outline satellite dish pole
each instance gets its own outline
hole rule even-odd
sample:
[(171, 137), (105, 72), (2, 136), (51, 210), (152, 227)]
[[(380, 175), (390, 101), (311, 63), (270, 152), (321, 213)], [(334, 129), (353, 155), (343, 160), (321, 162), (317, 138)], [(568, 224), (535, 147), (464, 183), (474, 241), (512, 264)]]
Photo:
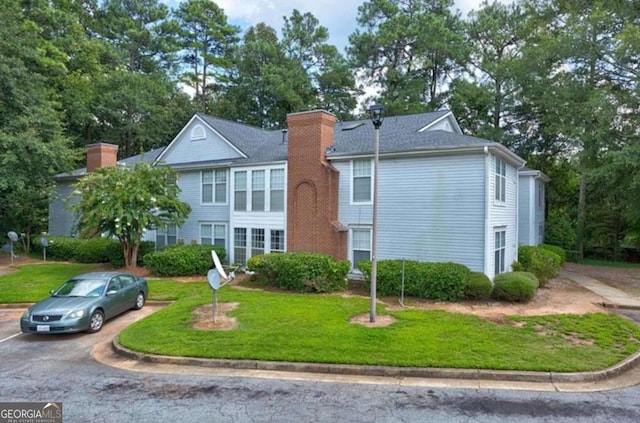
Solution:
[[(213, 318), (213, 322), (216, 323), (217, 297), (217, 291), (223, 286), (230, 282), (235, 278), (235, 273), (232, 271), (228, 276), (223, 268), (220, 260), (215, 250), (211, 250), (211, 254), (215, 265), (215, 269), (210, 269), (207, 274), (207, 277), (209, 284), (213, 291), (212, 308)], [(221, 279), (225, 282), (221, 284)]]
[(47, 262), (46, 261), (46, 250), (49, 245), (49, 242), (47, 238), (43, 235), (39, 240), (43, 248), (43, 261)]
[(11, 264), (15, 263), (14, 262), (13, 259), (18, 256), (16, 256), (13, 251), (13, 242), (18, 241), (18, 237), (17, 233), (13, 231), (9, 231), (7, 234), (10, 240), (10, 252)]

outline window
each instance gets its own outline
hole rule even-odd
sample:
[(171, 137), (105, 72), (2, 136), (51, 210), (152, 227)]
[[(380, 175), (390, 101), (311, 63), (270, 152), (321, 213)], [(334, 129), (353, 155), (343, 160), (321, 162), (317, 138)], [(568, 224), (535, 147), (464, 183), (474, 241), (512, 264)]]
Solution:
[(251, 229), (251, 257), (264, 254), (265, 242), (265, 229)]
[(538, 208), (542, 208), (543, 207), (544, 191), (544, 186), (542, 182), (538, 181), (536, 182), (537, 186), (537, 202)]
[(252, 197), (251, 202), (252, 206), (251, 211), (265, 211), (265, 170), (257, 170), (252, 172)]
[(284, 187), (285, 183), (284, 179), (284, 169), (271, 169), (270, 172), (270, 211), (284, 211)]
[(191, 132), (191, 140), (201, 140), (206, 138), (206, 134), (204, 129), (202, 125), (197, 125), (195, 126), (194, 126)]
[(239, 264), (246, 264), (247, 256), (246, 257), (247, 228), (234, 228), (234, 261)]
[(352, 229), (352, 254), (353, 266), (354, 270), (359, 270), (359, 265), (360, 261), (365, 260), (371, 260), (371, 229)]
[(505, 272), (506, 269), (505, 264), (506, 242), (506, 230), (502, 229), (494, 231), (495, 244), (494, 253), (495, 254), (494, 261), (494, 267), (495, 265), (494, 274), (496, 275)]
[(214, 245), (222, 247), (226, 247), (226, 228), (224, 224), (202, 223), (200, 226), (200, 240), (201, 244), (206, 245)]
[(247, 207), (247, 171), (239, 171), (235, 173), (234, 198), (235, 207), (234, 208), (235, 211), (246, 211)]
[(175, 245), (177, 241), (177, 226), (173, 224), (168, 224), (166, 229), (158, 228), (156, 232), (156, 249), (159, 250), (163, 248), (168, 245)]
[(495, 200), (499, 202), (505, 202), (506, 198), (506, 164), (503, 160), (496, 158), (495, 177)]
[(270, 230), (270, 251), (274, 253), (285, 252), (285, 230)]
[(226, 203), (227, 179), (227, 174), (225, 169), (217, 169), (215, 170), (201, 171), (201, 180), (202, 192), (201, 197), (203, 205), (204, 204), (218, 203), (216, 204)]
[(354, 160), (352, 163), (352, 173), (353, 177), (352, 184), (352, 203), (370, 203), (372, 200), (372, 164), (371, 160)]

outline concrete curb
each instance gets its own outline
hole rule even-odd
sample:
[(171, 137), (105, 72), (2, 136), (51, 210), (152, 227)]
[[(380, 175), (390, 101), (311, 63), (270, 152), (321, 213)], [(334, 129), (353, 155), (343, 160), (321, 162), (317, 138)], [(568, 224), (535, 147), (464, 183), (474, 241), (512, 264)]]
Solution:
[(573, 383), (596, 382), (616, 377), (637, 366), (640, 362), (640, 351), (615, 365), (602, 370), (588, 372), (570, 373), (498, 370), (430, 368), (354, 365), (284, 362), (249, 360), (213, 359), (167, 356), (141, 353), (131, 350), (120, 345), (116, 337), (111, 344), (114, 352), (129, 359), (151, 363), (218, 368), (293, 372), (357, 376), (374, 376), (398, 378), (425, 378), (448, 379), (481, 380), (516, 382), (563, 383)]

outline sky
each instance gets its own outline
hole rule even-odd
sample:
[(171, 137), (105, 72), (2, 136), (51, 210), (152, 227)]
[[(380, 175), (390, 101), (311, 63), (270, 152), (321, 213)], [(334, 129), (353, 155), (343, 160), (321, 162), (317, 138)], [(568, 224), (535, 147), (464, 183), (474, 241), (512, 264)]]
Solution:
[[(334, 44), (342, 53), (348, 42), (348, 37), (356, 28), (357, 9), (366, 0), (214, 0), (224, 11), (230, 23), (239, 26), (244, 31), (249, 27), (258, 23), (263, 22), (275, 29), (279, 36), (284, 22), (283, 16), (290, 16), (295, 8), (303, 14), (309, 12), (315, 16), (321, 25), (328, 28), (330, 37), (329, 44)], [(479, 8), (481, 0), (454, 0), (454, 11), (459, 10), (465, 16), (470, 10)], [(160, 0), (174, 9), (181, 0)]]

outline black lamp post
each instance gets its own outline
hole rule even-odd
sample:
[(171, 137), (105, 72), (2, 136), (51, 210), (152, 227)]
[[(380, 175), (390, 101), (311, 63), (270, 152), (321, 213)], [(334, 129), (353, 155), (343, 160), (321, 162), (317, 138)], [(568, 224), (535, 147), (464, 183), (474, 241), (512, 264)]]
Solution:
[(383, 122), (384, 108), (379, 104), (374, 104), (369, 109), (370, 117), (375, 129), (374, 156), (373, 194), (372, 217), (372, 250), (371, 265), (370, 314), (370, 322), (373, 323), (376, 321), (376, 303), (377, 281), (377, 219), (378, 197), (378, 175), (379, 153), (379, 129)]

